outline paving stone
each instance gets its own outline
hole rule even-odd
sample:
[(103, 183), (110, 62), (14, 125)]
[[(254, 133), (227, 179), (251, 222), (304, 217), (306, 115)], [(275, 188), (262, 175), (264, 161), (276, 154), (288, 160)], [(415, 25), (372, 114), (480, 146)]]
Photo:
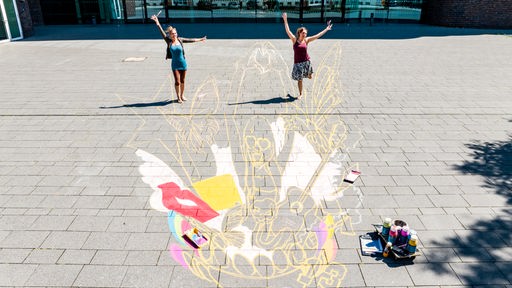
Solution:
[[(268, 275), (276, 275), (272, 272), (268, 272), (273, 274), (267, 274), (267, 270), (265, 266), (259, 266), (253, 267), (249, 265), (237, 265), (236, 267), (224, 266), (221, 268), (220, 273), (218, 280), (219, 284), (225, 287), (261, 287), (267, 285), (267, 281)], [(234, 277), (234, 275), (251, 275), (251, 278)], [(287, 269), (294, 270), (288, 265)]]
[(126, 244), (125, 249), (136, 250), (161, 250), (166, 248), (170, 237), (169, 233), (131, 233), (131, 234)]
[(3, 239), (0, 243), (0, 248), (36, 248), (40, 246), (49, 234), (49, 231), (13, 231)]
[(128, 268), (128, 269), (120, 287), (149, 287), (147, 286), (156, 287), (168, 287), (172, 276), (173, 267), (165, 266), (132, 266)]
[(456, 248), (455, 251), (460, 259), (464, 262), (485, 262), (494, 260), (494, 259), (485, 248), (480, 248), (465, 247), (461, 248)]
[(405, 267), (407, 270), (415, 285), (421, 286), (428, 285), (439, 285), (443, 286), (448, 285), (458, 285), (462, 284), (458, 278), (455, 272), (447, 265), (443, 265), (441, 269), (439, 262), (431, 264), (429, 263), (427, 264), (417, 264)]
[(428, 185), (423, 176), (392, 176), (393, 180), (397, 183), (398, 186), (419, 186)]
[[(301, 284), (304, 287), (316, 287), (315, 277), (309, 277), (309, 275), (314, 275), (313, 269), (312, 265), (296, 266), (296, 269), (292, 269), (288, 266), (274, 265), (272, 266), (267, 266), (266, 274), (271, 276), (267, 276), (267, 283), (264, 287), (288, 287), (292, 283), (297, 283), (298, 279), (303, 279)], [(281, 271), (287, 271), (287, 273), (278, 273), (279, 269)], [(308, 275), (308, 277), (304, 277), (304, 274)]]
[(335, 258), (332, 260), (334, 263), (351, 264), (355, 264), (360, 263), (361, 260), (358, 251), (358, 249), (339, 249), (336, 254)]
[(390, 286), (410, 286), (414, 285), (413, 282), (406, 269), (406, 267), (401, 267), (395, 263), (395, 265), (391, 264), (389, 268), (387, 265), (368, 264), (360, 267), (362, 275), (364, 279), (365, 284), (369, 286), (374, 286), (381, 285), (385, 283)]
[(92, 259), (94, 256), (96, 252), (95, 250), (76, 250), (68, 249), (64, 251), (64, 252), (57, 262), (59, 264), (90, 264)]
[(128, 252), (127, 251), (101, 250), (96, 252), (92, 260), (91, 264), (98, 265), (118, 265), (118, 266), (123, 264), (128, 254)]
[(406, 195), (413, 194), (412, 190), (408, 187), (404, 186), (402, 187), (398, 187), (398, 186), (396, 187), (386, 187), (386, 189), (390, 195)]
[(394, 195), (392, 196), (397, 204), (398, 205), (394, 207), (415, 207), (419, 208), (428, 207), (432, 207), (434, 206), (430, 199), (425, 195)]
[(478, 195), (474, 194), (472, 195), (465, 195), (463, 196), (466, 201), (472, 206), (477, 207), (486, 207), (495, 206), (493, 207), (505, 206), (507, 205), (506, 200), (504, 197), (497, 195), (493, 194), (483, 195)]
[[(314, 265), (313, 268), (315, 270), (316, 286), (314, 287), (360, 287), (364, 284), (364, 280), (361, 273), (360, 269), (358, 265), (341, 265), (333, 266), (333, 265), (325, 267), (321, 265)], [(318, 272), (321, 271), (322, 273)]]
[(364, 184), (364, 186), (395, 186), (397, 185), (391, 176), (369, 176), (362, 178), (362, 180)]
[(71, 208), (77, 200), (79, 198), (76, 196), (55, 196), (51, 195), (53, 196), (47, 196), (39, 205), (39, 207), (48, 208)]
[(82, 249), (115, 250), (122, 250), (129, 238), (129, 234), (125, 233), (92, 232), (86, 241), (82, 248)]
[(111, 217), (104, 217), (100, 215), (96, 216), (83, 216), (79, 215), (74, 219), (73, 223), (69, 226), (68, 230), (75, 231), (106, 231), (109, 225), (113, 218)]
[(459, 278), (461, 282), (465, 285), (480, 285), (485, 284), (489, 285), (504, 284), (509, 284), (509, 282), (494, 263), (453, 263), (449, 265), (453, 268), (453, 269)]
[(470, 205), (459, 195), (429, 195), (428, 198), (433, 202), (436, 207), (467, 207)]
[(34, 249), (30, 254), (25, 260), (25, 263), (38, 264), (55, 264), (62, 254), (63, 254), (64, 250), (56, 249)]
[(73, 220), (74, 220), (75, 216), (41, 216), (36, 219), (36, 221), (31, 225), (30, 229), (33, 230), (65, 230), (69, 227)]
[(0, 249), (0, 263), (5, 264), (11, 263), (18, 264), (23, 262), (30, 253), (31, 253), (32, 249), (20, 249), (2, 248), (4, 249)]
[(453, 230), (417, 230), (418, 236), (420, 241), (424, 247), (433, 248), (440, 248), (444, 247), (451, 248), (457, 247), (457, 243), (461, 241)]
[(36, 269), (39, 265), (31, 264), (0, 264), (0, 286), (24, 286), (30, 276)]
[(31, 275), (25, 284), (28, 286), (72, 286), (77, 276), (80, 272), (82, 268), (82, 265), (39, 265)]
[(456, 229), (463, 229), (462, 225), (455, 216), (451, 215), (425, 215), (421, 217), (421, 220), (427, 229), (432, 230)]
[(110, 223), (107, 232), (145, 232), (149, 221), (146, 217), (114, 217)]
[[(497, 262), (496, 265), (502, 274), (508, 279), (509, 283), (512, 283), (512, 274), (511, 267), (512, 262), (508, 261), (509, 262)], [(506, 286), (510, 286), (512, 285), (508, 285)]]
[(38, 216), (19, 216), (3, 215), (0, 219), (0, 225), (5, 232), (11, 230), (26, 230), (36, 221), (37, 217)]
[(73, 207), (76, 208), (107, 208), (111, 202), (113, 198), (112, 197), (100, 196), (81, 196), (76, 202)]
[(78, 275), (73, 283), (73, 286), (103, 287), (117, 287), (121, 286), (124, 277), (125, 277), (128, 267), (109, 265), (108, 266), (102, 265), (85, 265)]
[(201, 287), (212, 288), (217, 287), (217, 282), (219, 278), (218, 267), (210, 267), (211, 275), (211, 281), (207, 281), (199, 277), (197, 277), (191, 273), (184, 273), (188, 271), (182, 267), (178, 266), (174, 268), (169, 287), (182, 287), (183, 283), (189, 283), (195, 287)]

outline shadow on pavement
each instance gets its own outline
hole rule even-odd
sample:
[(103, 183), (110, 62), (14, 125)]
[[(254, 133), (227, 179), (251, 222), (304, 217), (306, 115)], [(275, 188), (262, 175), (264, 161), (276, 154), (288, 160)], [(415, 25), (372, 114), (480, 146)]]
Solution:
[(277, 97), (265, 100), (256, 100), (243, 102), (233, 103), (228, 103), (228, 105), (233, 105), (252, 104), (276, 104), (283, 103), (292, 102), (297, 100), (297, 98), (292, 97), (289, 95), (287, 95), (287, 98)]
[(164, 106), (168, 105), (172, 103), (178, 103), (178, 101), (176, 100), (167, 100), (165, 101), (154, 102), (144, 103), (139, 103), (127, 104), (116, 106), (101, 106), (98, 108), (103, 109), (107, 109), (126, 108), (134, 108), (153, 107)]
[[(485, 217), (487, 214), (466, 229), (470, 232), (462, 237), (457, 237), (436, 243), (444, 246), (454, 247), (459, 257), (466, 259), (477, 259), (479, 261), (468, 265), (463, 275), (458, 274), (464, 284), (470, 285), (491, 284), (510, 284), (512, 272), (510, 250), (506, 248), (512, 241), (512, 210), (509, 206), (504, 211), (495, 217)], [(482, 187), (506, 198), (508, 205), (512, 204), (512, 134), (509, 140), (493, 142), (483, 142), (479, 141), (465, 145), (472, 150), (472, 159), (454, 167), (465, 174), (479, 175), (485, 178)], [(451, 273), (450, 265), (436, 265), (442, 263), (437, 263), (428, 266), (438, 273)]]
[[(378, 23), (370, 26), (366, 23), (335, 23), (332, 30), (325, 34), (321, 39), (406, 39), (424, 37), (460, 36), (491, 34), (512, 34), (512, 30), (472, 29), (443, 27), (406, 23)], [(86, 40), (154, 39), (161, 39), (158, 31), (154, 24), (102, 24), (98, 25), (61, 25), (39, 26), (34, 27), (34, 35), (21, 41)], [(186, 37), (201, 37), (206, 35), (210, 39), (230, 39), (234, 40), (247, 39), (288, 39), (280, 19), (278, 23), (172, 23), (178, 30), (180, 34)], [(305, 26), (314, 34), (325, 28), (325, 24), (315, 23), (306, 23)], [(291, 23), (290, 27), (293, 31), (301, 25), (298, 23)], [(163, 24), (164, 28), (170, 24)]]

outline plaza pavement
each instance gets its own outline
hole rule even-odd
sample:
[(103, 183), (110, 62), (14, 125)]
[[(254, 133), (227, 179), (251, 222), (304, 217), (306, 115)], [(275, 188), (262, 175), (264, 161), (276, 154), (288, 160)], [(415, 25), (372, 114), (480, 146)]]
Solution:
[[(36, 27), (34, 37), (0, 45), (0, 287), (446, 287), (512, 287), (512, 166), (512, 31), (446, 28), (408, 24), (338, 24), (322, 39), (310, 44), (310, 52), (316, 72), (314, 79), (305, 81), (305, 97), (295, 101), (286, 95), (298, 94), (289, 76), (293, 51), (280, 24), (176, 24), (184, 37), (209, 36), (208, 42), (185, 45), (189, 69), (187, 76), (186, 103), (169, 102), (173, 91), (163, 45), (153, 25), (66, 26)], [(184, 186), (225, 173), (234, 174), (248, 197), (227, 215), (220, 231), (199, 225), (211, 239), (200, 255), (182, 245), (188, 269), (172, 258), (168, 249), (180, 243), (170, 232), (167, 213), (156, 211), (148, 201), (153, 190), (141, 178), (139, 148), (159, 158), (183, 180)], [(372, 231), (372, 225), (387, 217), (404, 220), (419, 234), (421, 255), (410, 262), (361, 255), (357, 236)], [(305, 195), (324, 172), (337, 186), (339, 199), (313, 202), (314, 195)], [(337, 248), (336, 255), (328, 245), (317, 248), (309, 242), (326, 215), (335, 215), (334, 236), (326, 240)], [(230, 258), (222, 245), (240, 236), (234, 227), (241, 224), (252, 231), (248, 247), (235, 241), (231, 245), (245, 247), (241, 255)], [(343, 184), (339, 179), (352, 167), (363, 173), (353, 185)], [(312, 164), (318, 157), (328, 162), (325, 171)], [(276, 196), (288, 182), (284, 200), (277, 205)], [(278, 143), (275, 132), (281, 122), (285, 137)], [(308, 24), (311, 35), (324, 26)], [(213, 155), (215, 150), (228, 147), (230, 153)], [(273, 252), (273, 262), (263, 254), (265, 250)]]

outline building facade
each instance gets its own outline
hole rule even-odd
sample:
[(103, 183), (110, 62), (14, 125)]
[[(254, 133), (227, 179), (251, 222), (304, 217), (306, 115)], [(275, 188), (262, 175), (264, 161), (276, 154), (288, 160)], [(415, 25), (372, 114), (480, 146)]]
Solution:
[(0, 0), (0, 42), (23, 39), (24, 35), (29, 35), (32, 29), (31, 26), (29, 27), (26, 25), (31, 25), (30, 13), (28, 9), (28, 4), (23, 0)]
[(420, 21), (422, 0), (28, 0), (35, 25), (72, 24), (144, 23), (149, 22), (151, 15), (160, 13), (159, 16), (164, 22), (171, 18), (175, 21), (206, 22), (227, 22), (274, 22), (279, 21), (282, 12), (287, 12), (290, 19), (305, 22), (323, 22), (330, 19), (336, 22), (367, 20), (371, 18), (389, 21), (400, 20)]
[(71, 24), (152, 23), (150, 16), (157, 13), (163, 23), (171, 19), (175, 22), (280, 22), (281, 12), (287, 12), (290, 21), (307, 22), (324, 22), (329, 19), (335, 22), (368, 21), (409, 21), (442, 26), (476, 28), (491, 28), (512, 29), (512, 0), (339, 0), (0, 0), (0, 42), (21, 39), (32, 34), (33, 26), (42, 25)]
[(480, 0), (476, 1), (472, 0), (429, 0), (424, 3), (422, 19), (422, 23), (443, 26), (471, 28), (489, 28), (512, 29), (512, 0)]

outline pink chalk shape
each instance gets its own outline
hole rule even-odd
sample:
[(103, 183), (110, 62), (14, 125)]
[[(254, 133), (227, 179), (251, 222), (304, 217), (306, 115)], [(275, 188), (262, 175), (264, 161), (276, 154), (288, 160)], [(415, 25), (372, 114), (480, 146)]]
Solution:
[(181, 223), (181, 227), (182, 233), (179, 235), (183, 235), (185, 232), (186, 231), (190, 230), (192, 227), (190, 223), (186, 221), (184, 221)]
[(332, 238), (328, 238), (330, 239), (327, 239), (323, 247), (326, 252), (326, 256), (328, 261), (334, 259), (337, 253), (337, 245), (334, 239)]
[(319, 225), (318, 231), (316, 231), (318, 244), (318, 250), (319, 250), (323, 247), (325, 242), (327, 238), (328, 233), (326, 224), (323, 222), (322, 221)]
[(183, 255), (184, 252), (181, 247), (176, 244), (171, 244), (169, 248), (169, 251), (173, 259), (177, 262), (183, 267), (188, 269), (189, 268), (188, 264), (184, 258)]
[(191, 217), (203, 223), (220, 215), (205, 202), (188, 190), (184, 189), (182, 190), (175, 182), (168, 182), (158, 186), (162, 191), (162, 201), (164, 206), (170, 210), (173, 210), (185, 216)]

